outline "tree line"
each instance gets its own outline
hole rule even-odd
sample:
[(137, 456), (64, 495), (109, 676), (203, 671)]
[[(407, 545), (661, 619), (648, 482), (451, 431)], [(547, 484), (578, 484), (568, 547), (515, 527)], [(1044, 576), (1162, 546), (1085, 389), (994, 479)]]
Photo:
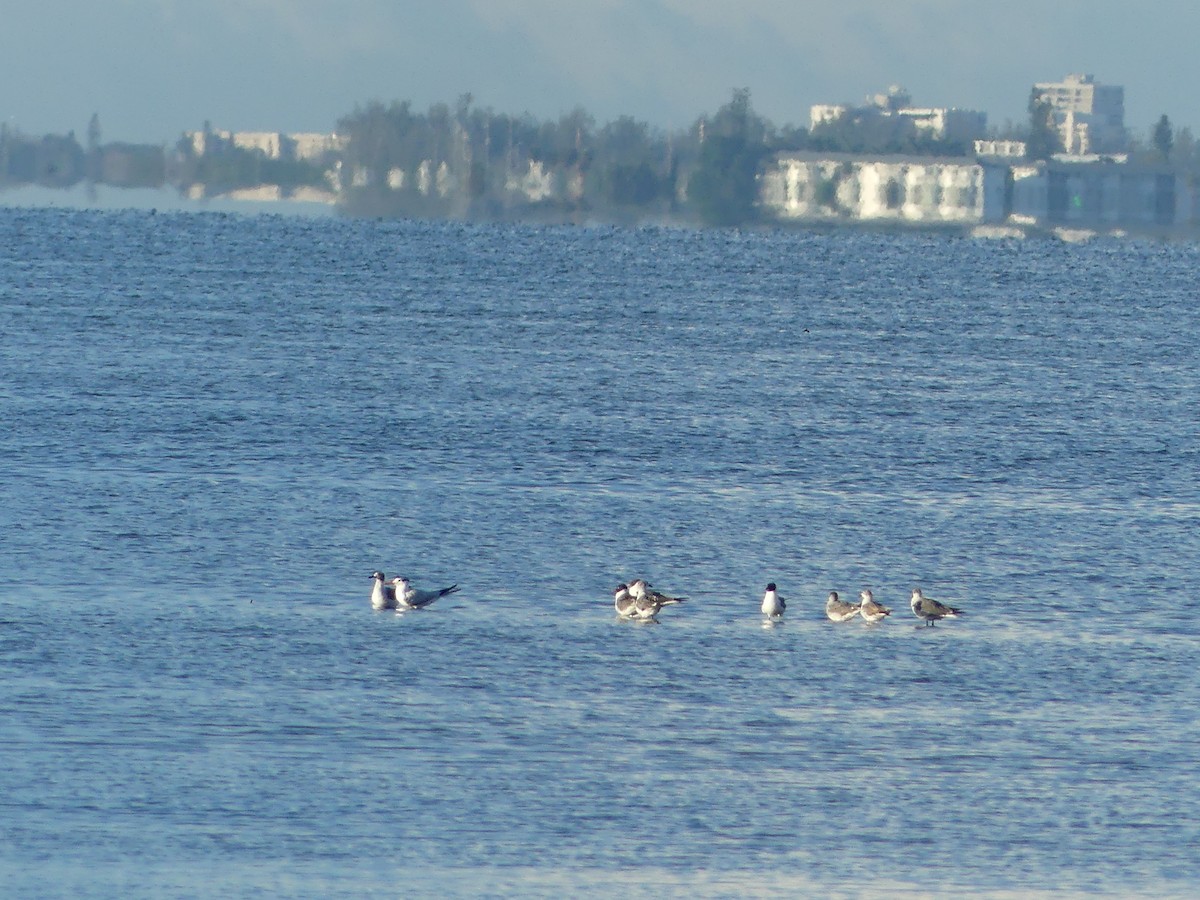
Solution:
[(85, 144), (81, 144), (72, 130), (65, 135), (28, 136), (5, 123), (0, 123), (0, 187), (33, 184), (56, 188), (68, 188), (85, 181), (123, 187), (162, 187), (166, 181), (168, 159), (161, 146), (118, 142), (102, 143), (98, 116), (93, 115), (89, 123)]
[[(182, 192), (200, 183), (210, 195), (265, 184), (327, 187), (336, 191), (340, 207), (350, 214), (431, 218), (639, 221), (658, 219), (718, 225), (748, 224), (756, 221), (757, 179), (767, 158), (787, 152), (963, 156), (972, 150), (954, 142), (925, 137), (895, 121), (849, 117), (815, 127), (777, 126), (753, 110), (749, 89), (739, 89), (714, 113), (700, 116), (688, 127), (669, 132), (625, 115), (602, 125), (580, 107), (550, 121), (477, 107), (471, 95), (418, 112), (410, 102), (369, 103), (338, 119), (336, 132), (346, 140), (336, 159), (268, 159), (264, 154), (225, 143), (201, 153), (187, 135), (171, 147), (102, 141), (98, 117), (93, 116), (83, 145), (74, 135), (28, 137), (0, 123), (0, 187), (27, 182), (63, 188), (85, 181), (121, 187), (176, 187)], [(1200, 152), (1187, 128), (1177, 132), (1164, 114), (1153, 130), (1148, 145), (1134, 145), (1135, 160), (1170, 164), (1200, 174)], [(1049, 108), (1031, 100), (1028, 123), (993, 135), (1025, 139), (1032, 158), (1045, 158), (1055, 149)]]
[[(778, 127), (754, 110), (748, 89), (738, 89), (714, 114), (699, 116), (690, 127), (671, 132), (625, 116), (601, 126), (584, 110), (576, 109), (551, 122), (475, 108), (471, 94), (461, 96), (453, 109), (440, 103), (422, 114), (407, 102), (371, 103), (338, 120), (338, 132), (349, 139), (343, 162), (342, 202), (350, 211), (364, 214), (481, 218), (596, 218), (614, 221), (654, 218), (687, 219), (718, 225), (751, 223), (756, 217), (757, 177), (765, 160), (775, 154), (798, 151), (963, 155), (962, 145), (917, 136), (896, 127), (881, 129), (864, 122), (837, 122), (810, 130), (790, 125)], [(544, 197), (538, 198), (519, 177), (531, 170), (548, 185)]]

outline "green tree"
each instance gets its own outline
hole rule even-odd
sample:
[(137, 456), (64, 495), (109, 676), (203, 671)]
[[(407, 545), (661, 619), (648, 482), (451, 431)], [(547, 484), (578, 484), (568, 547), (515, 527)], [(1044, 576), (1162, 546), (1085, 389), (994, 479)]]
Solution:
[(1195, 170), (1200, 158), (1197, 153), (1197, 142), (1191, 130), (1186, 126), (1179, 129), (1174, 136), (1172, 151), (1172, 157), (1183, 170)]
[(772, 143), (775, 150), (781, 152), (808, 150), (810, 142), (810, 133), (806, 128), (789, 124), (781, 127), (775, 134)]
[(589, 196), (598, 207), (638, 208), (657, 211), (671, 196), (672, 175), (669, 143), (665, 138), (651, 133), (648, 125), (626, 115), (600, 129), (596, 136), (593, 149), (594, 159), (589, 170)]
[(705, 133), (700, 149), (698, 164), (688, 183), (688, 198), (702, 221), (710, 225), (733, 226), (753, 222), (757, 215), (757, 181), (760, 164), (768, 151), (764, 140), (767, 134), (767, 125), (752, 110), (749, 89), (734, 90), (732, 100), (719, 110), (708, 127), (702, 122)]
[(1053, 107), (1048, 101), (1043, 99), (1035, 91), (1031, 93), (1028, 107), (1030, 116), (1028, 136), (1026, 142), (1026, 153), (1030, 159), (1048, 159), (1059, 147), (1059, 139), (1053, 115)]
[(1161, 156), (1164, 162), (1169, 161), (1174, 143), (1174, 132), (1170, 121), (1167, 115), (1163, 114), (1156, 124), (1153, 130), (1152, 140), (1155, 148)]
[(66, 136), (50, 135), (43, 136), (37, 147), (36, 165), (37, 169), (37, 182), (45, 186), (62, 188), (75, 184), (84, 177), (86, 157), (83, 149), (78, 143), (72, 130)]

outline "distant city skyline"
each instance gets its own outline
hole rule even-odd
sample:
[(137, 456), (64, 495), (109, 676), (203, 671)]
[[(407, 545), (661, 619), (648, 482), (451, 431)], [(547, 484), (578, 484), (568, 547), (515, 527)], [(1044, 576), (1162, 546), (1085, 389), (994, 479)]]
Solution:
[(733, 89), (749, 88), (754, 109), (777, 125), (808, 125), (809, 107), (817, 103), (857, 103), (895, 83), (905, 86), (916, 104), (985, 111), (990, 127), (1026, 123), (1028, 93), (1035, 82), (1056, 81), (1076, 71), (1125, 88), (1126, 126), (1142, 142), (1162, 113), (1178, 128), (1200, 131), (1200, 60), (1193, 39), (1200, 31), (1200, 7), (1167, 0), (1133, 4), (1111, 0), (974, 4), (959, 0), (842, 0), (835, 4), (798, 4), (777, 0), (444, 0), (437, 4), (380, 0), (206, 0), (114, 0), (106, 5), (78, 0), (11, 0), (0, 23), (0, 120), (29, 134), (84, 132), (93, 112), (99, 115), (104, 140), (168, 143), (209, 121), (217, 128), (295, 132), (334, 130), (338, 118), (371, 101), (411, 101), (418, 110), (471, 93), (478, 107), (550, 120), (581, 106), (601, 124), (626, 114), (657, 127), (680, 129), (729, 101)]

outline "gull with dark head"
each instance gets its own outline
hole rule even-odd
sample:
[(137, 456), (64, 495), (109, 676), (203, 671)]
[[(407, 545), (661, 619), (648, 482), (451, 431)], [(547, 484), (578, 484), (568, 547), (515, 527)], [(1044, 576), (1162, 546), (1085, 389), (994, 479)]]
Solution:
[(885, 607), (874, 600), (872, 591), (865, 589), (860, 592), (860, 613), (863, 619), (870, 623), (880, 622), (893, 611), (889, 608)]
[(645, 580), (638, 578), (629, 584), (628, 589), (635, 602), (633, 618), (645, 620), (655, 618), (657, 614), (664, 606), (684, 602), (688, 597), (677, 597), (669, 596), (653, 589)]
[(837, 591), (831, 591), (827, 598), (825, 610), (828, 618), (835, 622), (845, 622), (858, 616), (860, 612), (859, 604), (839, 599)]
[(913, 613), (919, 618), (925, 621), (928, 626), (933, 626), (937, 620), (944, 618), (953, 618), (963, 615), (962, 611), (933, 599), (925, 597), (920, 588), (914, 588), (912, 594), (910, 603)]
[(373, 580), (371, 599), (372, 608), (378, 610), (393, 609), (397, 608), (397, 603), (395, 590), (392, 584), (386, 582), (386, 578), (383, 572), (376, 571), (370, 576)]
[(445, 588), (430, 590), (421, 590), (412, 587), (409, 578), (402, 576), (392, 579), (396, 596), (397, 608), (403, 610), (424, 608), (440, 598), (459, 591), (457, 583)]
[(761, 606), (761, 610), (763, 614), (769, 617), (774, 618), (782, 617), (786, 607), (786, 602), (784, 598), (778, 594), (776, 585), (773, 581), (766, 585), (766, 590), (764, 594)]

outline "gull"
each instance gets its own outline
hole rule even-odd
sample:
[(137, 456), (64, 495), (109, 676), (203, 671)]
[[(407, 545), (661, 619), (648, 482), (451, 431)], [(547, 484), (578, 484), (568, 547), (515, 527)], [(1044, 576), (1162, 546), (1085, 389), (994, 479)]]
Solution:
[(628, 589), (635, 602), (633, 618), (642, 619), (653, 619), (663, 606), (684, 602), (688, 597), (672, 597), (654, 590), (642, 579), (637, 579), (629, 584)]
[(937, 620), (947, 617), (951, 618), (963, 615), (962, 611), (944, 604), (936, 600), (924, 596), (920, 588), (913, 588), (910, 604), (914, 614), (926, 622), (928, 626), (933, 626)]
[(869, 590), (864, 590), (860, 592), (860, 613), (863, 619), (870, 623), (878, 622), (890, 614), (892, 610), (876, 602), (873, 597), (873, 593)]
[(837, 622), (847, 621), (859, 615), (860, 609), (859, 604), (841, 600), (836, 591), (831, 591), (828, 596), (825, 609), (827, 617), (832, 621)]
[(399, 576), (391, 580), (395, 586), (396, 600), (399, 609), (417, 609), (425, 607), (442, 597), (460, 590), (456, 584), (441, 589), (427, 590), (420, 590), (412, 587), (408, 578), (403, 576)]
[(761, 610), (764, 615), (771, 617), (781, 617), (786, 607), (786, 601), (782, 596), (778, 595), (775, 582), (767, 583), (766, 589), (761, 606)]
[(372, 608), (376, 610), (393, 609), (397, 608), (396, 594), (393, 585), (385, 582), (385, 574), (380, 571), (374, 571), (371, 576), (373, 583), (371, 598)]
[(624, 583), (620, 583), (615, 590), (614, 599), (614, 604), (617, 614), (624, 618), (630, 618), (634, 616), (636, 609), (636, 600), (631, 596), (628, 586)]

